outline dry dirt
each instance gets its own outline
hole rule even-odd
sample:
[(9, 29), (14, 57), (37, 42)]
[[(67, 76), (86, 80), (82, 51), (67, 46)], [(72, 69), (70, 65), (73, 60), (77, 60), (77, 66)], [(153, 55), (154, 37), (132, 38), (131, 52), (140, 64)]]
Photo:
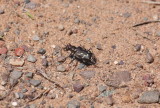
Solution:
[[(0, 10), (5, 12), (0, 14), (0, 32), (5, 35), (2, 36), (5, 43), (5, 46), (8, 50), (7, 54), (1, 54), (0, 65), (0, 74), (1, 76), (9, 72), (9, 65), (12, 70), (20, 70), (24, 75), (18, 79), (18, 82), (13, 88), (10, 80), (0, 86), (0, 95), (5, 97), (5, 93), (10, 93), (3, 99), (1, 99), (0, 104), (1, 108), (8, 108), (12, 107), (23, 108), (68, 108), (79, 108), (79, 106), (75, 107), (68, 106), (68, 102), (75, 100), (80, 103), (80, 108), (158, 108), (159, 106), (158, 102), (154, 102), (149, 104), (138, 103), (139, 98), (143, 92), (155, 90), (160, 90), (160, 39), (160, 22), (151, 22), (151, 23), (133, 27), (136, 24), (149, 21), (159, 20), (160, 16), (160, 5), (155, 5), (147, 3), (143, 3), (144, 0), (30, 0), (34, 4), (24, 3), (25, 0), (0, 0)], [(90, 66), (80, 69), (74, 68), (75, 60), (71, 65), (67, 70), (69, 59), (62, 63), (57, 62), (58, 56), (66, 56), (70, 53), (62, 50), (58, 55), (54, 55), (56, 47), (62, 48), (69, 43), (75, 46), (83, 46), (87, 49), (91, 49), (97, 58), (97, 62), (96, 66)], [(49, 78), (57, 82), (64, 88), (65, 92), (57, 87), (51, 82), (36, 73), (37, 69), (45, 71)], [(25, 62), (23, 66), (12, 66), (8, 60), (12, 58), (19, 59)], [(15, 56), (15, 53), (14, 49), (22, 46), (26, 49), (23, 55), (19, 57)], [(41, 83), (37, 88), (25, 82), (32, 79), (40, 80)], [(96, 72), (89, 80), (80, 74), (85, 71)], [(74, 91), (73, 85), (77, 82), (84, 86), (84, 89), (79, 92)], [(28, 91), (22, 94), (25, 96), (21, 99), (19, 99), (14, 94), (21, 92), (25, 87)], [(49, 93), (46, 93), (36, 100), (30, 102), (30, 100), (49, 88)], [(33, 63), (29, 62), (27, 58), (31, 53), (38, 60)], [(63, 65), (66, 70), (65, 72), (59, 72), (55, 69), (59, 65)], [(46, 56), (50, 66), (46, 67), (42, 66), (42, 61)], [(42, 56), (36, 52), (41, 48), (46, 49), (46, 53)], [(26, 78), (25, 73), (33, 71), (34, 75), (33, 78)], [(101, 97), (99, 96), (104, 92), (99, 89), (104, 87), (108, 94)], [(48, 95), (53, 95), (54, 99), (51, 99)], [(0, 82), (4, 82), (2, 77), (1, 78)], [(15, 107), (13, 101), (17, 104)], [(35, 37), (40, 39), (36, 40)]]

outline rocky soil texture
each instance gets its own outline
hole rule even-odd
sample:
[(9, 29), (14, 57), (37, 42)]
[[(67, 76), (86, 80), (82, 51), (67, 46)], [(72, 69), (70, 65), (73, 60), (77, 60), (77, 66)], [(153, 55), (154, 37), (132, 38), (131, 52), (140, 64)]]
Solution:
[[(0, 0), (0, 83), (0, 104), (1, 108), (86, 108), (158, 108), (160, 101), (160, 16), (160, 1), (156, 0), (72, 0)], [(70, 63), (71, 59), (66, 57), (70, 54), (62, 49), (69, 43), (75, 46), (83, 46), (84, 48), (89, 49), (94, 53), (97, 59), (97, 65), (86, 66), (83, 64), (76, 61)]]

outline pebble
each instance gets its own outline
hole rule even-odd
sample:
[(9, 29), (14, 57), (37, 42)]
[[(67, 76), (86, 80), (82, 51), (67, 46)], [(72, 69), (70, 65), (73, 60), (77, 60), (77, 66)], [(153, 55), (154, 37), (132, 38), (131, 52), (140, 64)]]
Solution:
[(107, 104), (112, 106), (114, 103), (112, 96), (108, 96), (106, 99), (106, 102)]
[(14, 66), (23, 66), (23, 65), (25, 61), (22, 59), (18, 59), (20, 58), (16, 59), (11, 59), (9, 60), (9, 64), (13, 65)]
[(74, 91), (78, 93), (83, 90), (84, 87), (85, 86), (79, 83), (75, 83), (74, 85), (73, 83), (73, 87)]
[(77, 67), (77, 69), (83, 69), (86, 65), (82, 63), (80, 63)]
[(30, 55), (27, 57), (27, 61), (34, 63), (38, 60), (32, 55)]
[(31, 79), (30, 81), (31, 85), (35, 86), (36, 87), (42, 83), (40, 82), (42, 81), (38, 80)]
[(89, 71), (81, 71), (80, 74), (83, 78), (88, 79), (90, 79), (95, 76), (95, 71), (87, 70)]
[(102, 45), (101, 44), (97, 44), (96, 47), (98, 50), (102, 50)]
[(141, 49), (141, 44), (136, 44), (134, 48), (135, 51), (140, 51)]
[(24, 90), (23, 88), (21, 92), (23, 93), (26, 93), (28, 90), (24, 88)]
[(22, 48), (16, 48), (15, 51), (15, 55), (18, 56), (22, 56), (24, 53), (24, 49)]
[(19, 104), (16, 102), (12, 102), (12, 104), (11, 102), (12, 106), (17, 106)]
[(5, 13), (4, 10), (0, 9), (0, 14), (4, 14)]
[(29, 72), (24, 75), (29, 78), (33, 78), (33, 73), (31, 72)]
[(17, 35), (21, 34), (20, 33), (20, 31), (21, 30), (17, 29), (13, 32)]
[(38, 54), (42, 54), (42, 55), (46, 53), (46, 50), (42, 48), (40, 48), (37, 52)]
[(32, 104), (28, 107), (31, 108), (37, 108), (35, 104)]
[(20, 71), (13, 71), (12, 73), (11, 71), (10, 77), (13, 79), (17, 79), (21, 78), (21, 77), (23, 73)]
[(107, 88), (107, 86), (100, 85), (98, 88), (100, 92), (104, 92)]
[(59, 25), (58, 28), (61, 32), (62, 31), (65, 29), (63, 25)]
[(57, 65), (57, 71), (60, 72), (65, 72), (66, 70), (66, 69), (63, 65), (59, 65), (58, 67)]
[(32, 39), (35, 41), (39, 41), (40, 39), (41, 38), (37, 35), (35, 35), (35, 37), (34, 35)]
[(24, 4), (25, 2), (26, 4), (30, 2), (30, 0), (24, 0)]
[(140, 97), (139, 96), (138, 103), (144, 104), (148, 104), (155, 103), (159, 102), (159, 98), (160, 94), (159, 91), (155, 90), (153, 91), (145, 91)]
[(74, 21), (75, 24), (79, 24), (80, 22), (80, 21), (77, 17)]
[(11, 43), (7, 45), (7, 48), (12, 51), (16, 51), (15, 50), (18, 46), (18, 44), (14, 42), (11, 42)]
[(143, 65), (138, 63), (137, 62), (136, 67), (139, 68), (143, 69)]
[(79, 102), (76, 100), (72, 100), (67, 103), (67, 108), (80, 108), (80, 102)]
[(157, 33), (156, 31), (156, 36), (160, 37), (160, 31), (158, 31)]
[(10, 78), (10, 86), (13, 87), (18, 83), (18, 79), (14, 79)]
[(127, 12), (125, 13), (123, 13), (123, 17), (128, 18), (131, 16), (131, 13)]
[(0, 56), (2, 54), (6, 54), (8, 51), (9, 50), (5, 47), (1, 47), (3, 48), (0, 48)]
[(113, 95), (114, 91), (105, 90), (107, 91), (103, 91), (98, 97), (107, 97)]
[(29, 9), (35, 9), (37, 6), (38, 5), (34, 2), (30, 2), (26, 4), (26, 8)]
[(61, 56), (57, 58), (57, 61), (60, 62), (64, 62), (66, 59), (66, 57), (62, 56)]
[[(119, 71), (121, 72), (116, 72), (112, 74), (114, 75), (109, 76), (109, 79), (106, 84), (109, 86), (116, 87), (116, 88), (122, 86), (121, 84), (124, 82), (124, 83), (125, 84), (125, 82), (127, 82), (131, 80), (131, 73), (127, 71)], [(126, 85), (123, 85), (124, 86)]]
[(57, 46), (55, 46), (53, 53), (53, 54), (58, 56), (61, 55), (61, 47)]
[(43, 58), (41, 64), (42, 62), (42, 66), (47, 67), (48, 67), (49, 63), (48, 63), (47, 59), (44, 58), (44, 60)]
[(152, 55), (151, 56), (151, 52), (150, 54), (148, 50), (146, 53), (146, 62), (149, 63), (149, 64), (154, 62), (154, 59)]

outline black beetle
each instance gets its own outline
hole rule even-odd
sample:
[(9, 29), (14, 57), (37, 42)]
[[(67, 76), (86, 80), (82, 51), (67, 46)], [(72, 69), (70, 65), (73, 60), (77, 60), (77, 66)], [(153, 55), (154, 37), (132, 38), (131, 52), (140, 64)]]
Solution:
[(70, 51), (71, 52), (69, 56), (72, 60), (71, 62), (75, 60), (75, 59), (81, 63), (82, 63), (88, 66), (91, 65), (95, 65), (97, 61), (95, 56), (91, 51), (84, 48), (80, 46), (78, 47), (74, 46), (70, 44), (69, 44), (65, 46), (64, 49), (66, 51)]

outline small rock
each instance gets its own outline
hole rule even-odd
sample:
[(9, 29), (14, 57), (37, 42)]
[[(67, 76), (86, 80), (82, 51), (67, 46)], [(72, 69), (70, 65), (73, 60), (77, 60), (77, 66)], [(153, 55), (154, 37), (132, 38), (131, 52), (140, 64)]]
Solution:
[(109, 64), (110, 62), (110, 60), (106, 60), (105, 59), (104, 64)]
[(2, 47), (1, 49), (0, 47), (0, 56), (2, 54), (6, 54), (8, 51), (6, 47)]
[(26, 93), (28, 90), (24, 88), (24, 90), (23, 88), (21, 92), (23, 93)]
[(26, 4), (30, 2), (30, 0), (24, 0), (24, 4), (25, 2)]
[(80, 102), (79, 102), (76, 100), (72, 100), (67, 103), (67, 108), (80, 108)]
[(26, 8), (29, 9), (35, 9), (37, 6), (38, 5), (34, 2), (30, 2), (26, 4)]
[(77, 69), (83, 69), (86, 65), (82, 63), (80, 63), (77, 67)]
[(66, 70), (66, 69), (63, 65), (59, 65), (58, 67), (57, 65), (57, 71), (61, 72), (65, 72)]
[(11, 59), (9, 60), (9, 64), (10, 64), (14, 66), (23, 66), (24, 62), (24, 60), (22, 59)]
[(66, 57), (62, 56), (61, 56), (57, 58), (57, 61), (60, 62), (64, 62), (66, 59)]
[(123, 17), (128, 18), (131, 16), (131, 13), (127, 12), (123, 14)]
[(149, 52), (148, 50), (146, 53), (146, 62), (149, 63), (153, 63), (154, 62), (154, 58), (153, 57)]
[(65, 29), (63, 25), (59, 25), (58, 28), (61, 32), (62, 31)]
[(20, 33), (20, 31), (21, 30), (17, 29), (13, 32), (17, 35), (21, 34)]
[(75, 24), (79, 24), (80, 22), (80, 21), (77, 17), (74, 21)]
[(17, 79), (21, 78), (21, 77), (23, 73), (20, 71), (15, 71), (11, 72), (10, 78), (11, 77), (13, 79)]
[(135, 50), (136, 51), (140, 51), (141, 49), (141, 44), (136, 44), (134, 48)]
[(112, 49), (116, 49), (116, 45), (112, 45), (111, 47)]
[(105, 97), (112, 96), (114, 92), (115, 91), (111, 91), (108, 90), (104, 91), (97, 97)]
[(16, 98), (19, 99), (20, 98), (18, 93), (16, 93), (18, 92), (14, 93)]
[(27, 61), (34, 63), (38, 60), (32, 55), (30, 55), (27, 57)]
[(84, 86), (84, 85), (79, 84), (81, 83), (75, 83), (73, 86), (74, 91), (78, 93), (82, 90), (83, 90)]
[(139, 96), (138, 103), (144, 104), (148, 104), (155, 103), (159, 102), (159, 98), (160, 94), (159, 91), (155, 90), (153, 91), (148, 91), (144, 92), (140, 97)]
[(61, 55), (61, 47), (57, 46), (55, 46), (53, 54), (59, 56)]
[(160, 31), (158, 31), (157, 33), (156, 31), (156, 36), (160, 37)]
[(31, 108), (37, 108), (35, 104), (32, 104), (28, 107)]
[(42, 83), (40, 82), (42, 81), (38, 80), (31, 79), (30, 81), (31, 85), (35, 86), (36, 87)]
[(96, 47), (98, 50), (102, 50), (102, 48), (101, 44), (97, 44)]
[(0, 14), (4, 14), (4, 10), (0, 9)]
[(43, 58), (45, 59), (42, 59), (42, 66), (47, 67), (48, 67), (49, 63), (48, 63), (47, 59)]
[(37, 35), (35, 35), (35, 37), (34, 35), (32, 39), (35, 41), (39, 41), (40, 39), (41, 38)]
[(18, 56), (22, 56), (24, 53), (24, 49), (22, 48), (16, 48), (15, 51), (15, 55)]
[(114, 103), (112, 96), (108, 96), (106, 99), (107, 104), (112, 106)]
[(46, 50), (42, 48), (40, 48), (37, 52), (38, 54), (42, 54), (42, 55), (46, 53)]
[(16, 102), (12, 102), (12, 104), (11, 102), (12, 106), (17, 106), (19, 104)]
[(82, 71), (81, 70), (80, 75), (86, 79), (90, 79), (95, 76), (95, 71), (89, 71), (91, 70), (87, 71)]
[(10, 78), (10, 86), (13, 87), (18, 83), (18, 79), (14, 79)]
[(106, 86), (100, 85), (98, 89), (99, 89), (100, 92), (104, 92), (107, 88)]
[(11, 43), (7, 45), (7, 48), (12, 51), (14, 51), (18, 46), (18, 44), (14, 42), (11, 42)]
[(29, 72), (24, 75), (29, 78), (33, 78), (33, 73), (31, 72)]
[(56, 94), (54, 93), (49, 92), (47, 96), (47, 97), (51, 99), (55, 99), (56, 98)]
[(131, 98), (130, 94), (126, 93), (123, 97), (122, 95), (122, 100), (124, 103), (128, 103), (131, 102)]
[(143, 69), (143, 65), (138, 63), (137, 62), (136, 67)]

